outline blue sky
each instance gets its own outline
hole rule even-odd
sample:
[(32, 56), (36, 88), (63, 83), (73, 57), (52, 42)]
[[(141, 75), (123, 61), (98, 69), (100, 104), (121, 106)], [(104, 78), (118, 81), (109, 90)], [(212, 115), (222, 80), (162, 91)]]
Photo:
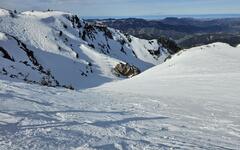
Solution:
[(49, 8), (51, 9), (67, 11), (79, 14), (81, 16), (136, 16), (159, 15), (185, 15), (208, 14), (240, 14), (240, 0), (0, 0), (0, 7), (11, 9), (24, 10), (45, 10)]

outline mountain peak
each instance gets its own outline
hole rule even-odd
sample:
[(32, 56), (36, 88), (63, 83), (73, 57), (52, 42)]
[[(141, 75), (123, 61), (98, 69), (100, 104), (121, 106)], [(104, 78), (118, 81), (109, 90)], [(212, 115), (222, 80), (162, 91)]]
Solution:
[(0, 16), (1, 22), (0, 27), (0, 31), (2, 35), (0, 42), (0, 47), (2, 47), (2, 53), (10, 57), (0, 57), (3, 62), (0, 66), (0, 78), (12, 80), (23, 81), (42, 84), (52, 86), (62, 86), (66, 87), (71, 86), (75, 88), (84, 88), (93, 87), (114, 80), (118, 80), (122, 78), (115, 75), (113, 71), (114, 67), (120, 63), (126, 63), (137, 68), (141, 71), (143, 71), (155, 65), (162, 63), (170, 54), (168, 49), (164, 47), (158, 40), (148, 40), (140, 39), (130, 35), (124, 34), (118, 30), (113, 29), (103, 25), (89, 23), (82, 20), (77, 16), (69, 13), (54, 11), (26, 11), (28, 12), (16, 13), (14, 11), (12, 15), (5, 15)]

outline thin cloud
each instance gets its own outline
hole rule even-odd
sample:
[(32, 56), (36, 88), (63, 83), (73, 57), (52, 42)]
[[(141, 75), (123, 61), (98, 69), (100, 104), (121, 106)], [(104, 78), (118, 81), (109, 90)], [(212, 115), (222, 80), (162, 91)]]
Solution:
[(23, 11), (24, 10), (30, 10), (34, 9), (39, 10), (45, 10), (50, 9), (67, 11), (79, 14), (82, 16), (134, 16), (147, 15), (170, 14), (207, 14), (240, 13), (240, 0), (0, 0), (0, 6), (10, 9), (15, 9)]

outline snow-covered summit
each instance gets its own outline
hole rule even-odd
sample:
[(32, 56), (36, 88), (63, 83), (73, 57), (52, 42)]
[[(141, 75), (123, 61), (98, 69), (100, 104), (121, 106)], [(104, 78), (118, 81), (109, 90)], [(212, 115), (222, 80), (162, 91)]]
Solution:
[[(117, 30), (105, 26), (100, 24), (90, 24), (78, 18), (78, 16), (63, 12), (55, 11), (48, 11), (44, 12), (36, 11), (28, 11), (19, 13), (1, 9), (0, 12), (0, 43), (1, 51), (0, 78), (15, 80), (20, 81), (24, 80), (30, 82), (39, 83), (47, 78), (56, 85), (69, 86), (76, 88), (94, 87), (103, 83), (118, 79), (112, 72), (115, 65), (121, 62), (133, 65), (143, 71), (157, 64), (161, 64), (170, 56), (169, 51), (165, 48), (156, 40), (145, 40), (136, 38), (130, 35), (126, 35)], [(47, 72), (48, 77), (45, 76)], [(41, 73), (39, 75), (39, 69)]]
[(58, 16), (71, 15), (71, 13), (64, 12), (58, 11), (52, 11), (48, 10), (50, 11), (26, 11), (21, 13), (21, 14), (30, 16), (34, 16), (40, 18), (46, 18), (52, 16)]
[(10, 11), (5, 9), (0, 8), (0, 16), (5, 16), (10, 14)]

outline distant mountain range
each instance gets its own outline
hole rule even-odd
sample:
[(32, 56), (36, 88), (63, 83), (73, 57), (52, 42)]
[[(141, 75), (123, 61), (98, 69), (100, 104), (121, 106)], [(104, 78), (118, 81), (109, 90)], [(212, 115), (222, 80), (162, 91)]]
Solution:
[(211, 19), (228, 18), (240, 18), (240, 14), (194, 14), (189, 14), (183, 15), (185, 14), (179, 15), (175, 15), (171, 14), (173, 15), (150, 15), (134, 16), (82, 16), (83, 19), (105, 19), (112, 18), (116, 19), (131, 18), (140, 18), (148, 20), (157, 20), (164, 19), (169, 17), (182, 18), (187, 18), (204, 19)]
[(107, 25), (107, 26), (118, 29), (124, 32), (135, 36), (140, 38), (149, 39), (158, 39), (163, 37), (172, 39), (177, 42), (180, 47), (184, 48), (188, 48), (212, 43), (217, 42), (224, 42), (234, 46), (238, 45), (240, 42), (240, 18), (234, 18), (212, 19), (205, 19), (183, 18), (169, 17), (164, 19), (158, 20), (149, 20), (136, 18), (116, 19), (88, 19), (88, 21), (93, 22), (97, 21)]

